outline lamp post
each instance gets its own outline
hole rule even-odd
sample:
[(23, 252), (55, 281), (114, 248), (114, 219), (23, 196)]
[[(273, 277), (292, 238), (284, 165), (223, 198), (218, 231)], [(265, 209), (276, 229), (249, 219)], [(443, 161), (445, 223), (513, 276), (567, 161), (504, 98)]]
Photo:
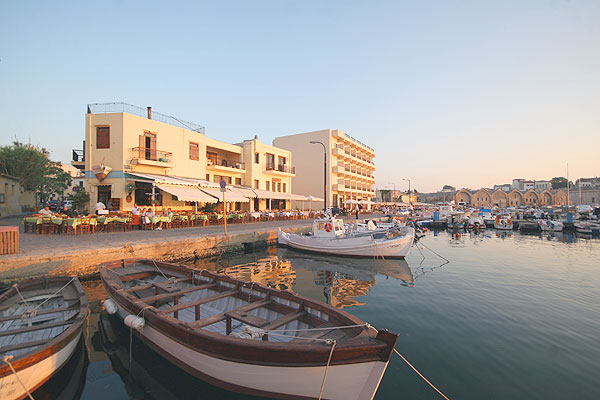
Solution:
[(324, 211), (328, 210), (327, 209), (327, 157), (326, 159), (327, 153), (326, 147), (322, 142), (318, 141), (311, 141), (308, 143), (313, 144), (319, 144), (323, 146), (324, 154)]
[(396, 188), (395, 183), (393, 182), (388, 182), (388, 184), (392, 184), (393, 186), (393, 191), (391, 196), (390, 197), (390, 202), (393, 202), (393, 195), (395, 194)]
[(401, 180), (408, 181), (408, 186), (409, 184), (408, 188), (409, 200), (409, 206), (411, 203), (411, 181), (410, 179), (402, 178), (403, 179)]

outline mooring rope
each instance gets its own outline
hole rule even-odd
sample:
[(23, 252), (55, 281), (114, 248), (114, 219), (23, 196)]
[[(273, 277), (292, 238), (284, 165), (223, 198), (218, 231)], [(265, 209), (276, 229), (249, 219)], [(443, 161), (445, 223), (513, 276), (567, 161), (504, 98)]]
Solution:
[(444, 399), (449, 400), (449, 398), (445, 395), (438, 389), (426, 378), (400, 353), (394, 348), (394, 352), (404, 360), (406, 364), (412, 368), (422, 379), (434, 389), (437, 393), (441, 395)]
[(333, 353), (334, 350), (336, 345), (336, 341), (329, 339), (330, 343), (333, 343), (329, 356), (326, 367), (325, 371), (320, 390), (319, 399), (320, 400), (322, 399), (323, 392), (325, 385), (327, 377), (328, 371)]
[(25, 299), (24, 298), (20, 291), (19, 292), (18, 284), (15, 283), (13, 286), (15, 288), (21, 299), (26, 306), (27, 307), (29, 307), (29, 305)]
[(14, 368), (10, 362), (10, 360), (14, 357), (11, 355), (7, 356), (3, 356), (3, 362), (7, 364), (21, 385), (31, 400), (35, 400), (31, 394), (25, 385), (21, 380)]

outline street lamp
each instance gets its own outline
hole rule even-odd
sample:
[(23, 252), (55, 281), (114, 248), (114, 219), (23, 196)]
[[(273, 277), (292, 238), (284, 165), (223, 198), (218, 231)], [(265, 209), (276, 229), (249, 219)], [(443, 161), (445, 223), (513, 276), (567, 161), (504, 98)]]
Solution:
[(390, 202), (393, 202), (393, 195), (395, 194), (396, 188), (396, 187), (394, 182), (388, 182), (388, 184), (392, 184), (394, 189), (393, 190), (392, 195), (390, 197)]
[(409, 200), (409, 205), (411, 202), (411, 181), (410, 179), (402, 178), (402, 180), (407, 181), (408, 181), (408, 186), (409, 184), (408, 188)]
[(328, 210), (327, 209), (327, 157), (327, 151), (325, 146), (322, 142), (318, 141), (311, 141), (308, 143), (313, 144), (319, 144), (323, 146), (324, 154), (324, 211)]

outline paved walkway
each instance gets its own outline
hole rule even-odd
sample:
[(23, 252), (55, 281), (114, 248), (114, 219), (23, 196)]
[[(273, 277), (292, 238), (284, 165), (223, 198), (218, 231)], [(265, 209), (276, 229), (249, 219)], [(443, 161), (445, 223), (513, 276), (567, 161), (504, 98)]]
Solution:
[[(117, 249), (143, 245), (146, 247), (155, 245), (155, 247), (166, 246), (177, 248), (179, 241), (181, 246), (189, 245), (190, 240), (214, 237), (223, 237), (224, 229), (222, 225), (149, 231), (135, 230), (131, 232), (121, 232), (99, 233), (79, 235), (70, 235), (23, 233), (22, 216), (0, 219), (0, 225), (20, 226), (20, 250), (18, 254), (10, 255), (0, 255), (0, 270), (10, 269), (15, 267), (19, 268), (25, 264), (46, 263), (65, 257), (69, 257), (75, 260), (78, 255), (85, 257), (94, 253), (102, 252), (109, 253)], [(307, 228), (311, 226), (313, 220), (287, 220), (228, 225), (228, 237), (232, 238), (243, 235), (262, 234), (272, 234), (280, 227), (284, 229), (292, 229)], [(355, 218), (345, 217), (351, 221)], [(117, 254), (112, 258), (119, 258)], [(363, 218), (372, 216), (360, 216)]]

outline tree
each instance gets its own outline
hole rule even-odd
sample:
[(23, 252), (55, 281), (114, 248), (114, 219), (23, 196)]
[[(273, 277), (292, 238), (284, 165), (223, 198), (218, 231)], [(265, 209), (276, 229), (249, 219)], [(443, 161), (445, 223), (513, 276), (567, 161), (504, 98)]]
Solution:
[(24, 144), (15, 140), (11, 146), (0, 146), (0, 172), (20, 179), (25, 190), (37, 192), (41, 201), (45, 202), (52, 193), (61, 193), (71, 185), (71, 176), (62, 169), (59, 162), (54, 162), (49, 159), (49, 152), (44, 148), (30, 144)]
[(90, 196), (83, 187), (78, 187), (78, 190), (73, 194), (68, 194), (66, 199), (73, 201), (73, 206), (76, 211), (84, 211), (86, 207), (90, 200)]
[(550, 182), (553, 189), (567, 188), (567, 179), (563, 177), (553, 177)]
[(455, 187), (454, 187), (450, 185), (444, 185), (442, 189), (442, 191), (456, 191)]

